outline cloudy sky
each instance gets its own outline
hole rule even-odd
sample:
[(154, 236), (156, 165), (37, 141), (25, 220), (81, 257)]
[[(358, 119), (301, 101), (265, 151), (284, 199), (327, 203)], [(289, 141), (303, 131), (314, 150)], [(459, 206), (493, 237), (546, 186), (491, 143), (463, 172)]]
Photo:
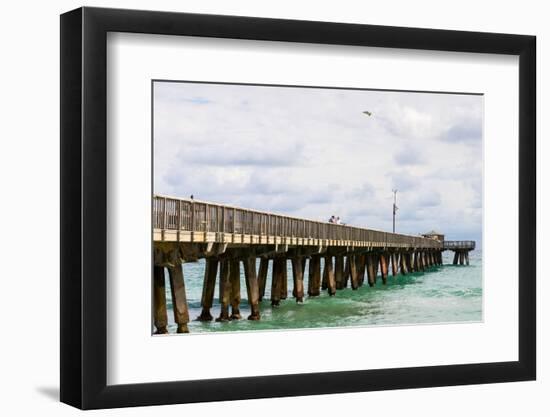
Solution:
[(440, 94), (354, 90), (161, 82), (154, 83), (154, 193), (183, 197), (193, 195), (198, 199), (324, 221), (334, 214), (350, 225), (392, 231), (392, 189), (397, 188), (397, 232), (416, 234), (434, 229), (442, 231), (450, 239), (474, 239), (480, 242), (482, 226), (482, 143), (483, 97), (474, 95)]

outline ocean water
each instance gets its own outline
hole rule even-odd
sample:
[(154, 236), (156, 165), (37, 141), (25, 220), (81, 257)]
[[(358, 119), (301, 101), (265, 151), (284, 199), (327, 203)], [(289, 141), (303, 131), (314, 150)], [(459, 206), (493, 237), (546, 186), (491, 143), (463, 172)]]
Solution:
[[(265, 296), (260, 305), (261, 321), (250, 321), (246, 319), (250, 313), (243, 270), (241, 263), (241, 320), (225, 322), (200, 322), (195, 320), (201, 312), (200, 302), (205, 264), (204, 259), (194, 263), (188, 263), (183, 266), (190, 317), (189, 329), (191, 333), (319, 328), (384, 325), (399, 325), (412, 324), (474, 322), (482, 320), (482, 251), (476, 250), (470, 253), (470, 266), (452, 265), (452, 252), (443, 252), (443, 266), (432, 267), (424, 272), (418, 272), (406, 275), (388, 276), (387, 284), (383, 286), (380, 276), (375, 287), (369, 287), (365, 277), (365, 284), (355, 291), (350, 288), (338, 290), (335, 296), (330, 297), (325, 289), (318, 298), (305, 296), (303, 303), (297, 303), (292, 296), (293, 285), (291, 263), (287, 263), (288, 273), (288, 296), (286, 300), (281, 300), (280, 306), (272, 307), (270, 302), (271, 274), (272, 261), (270, 262)], [(177, 327), (174, 323), (168, 277), (166, 275), (169, 332), (174, 333)], [(214, 303), (211, 313), (215, 319), (220, 313), (219, 288), (217, 284)], [(307, 265), (303, 284), (307, 295)]]

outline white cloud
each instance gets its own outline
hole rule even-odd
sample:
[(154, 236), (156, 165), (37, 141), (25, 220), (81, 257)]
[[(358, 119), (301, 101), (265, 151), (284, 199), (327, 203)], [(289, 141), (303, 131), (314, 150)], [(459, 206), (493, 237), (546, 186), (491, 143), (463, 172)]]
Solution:
[[(336, 214), (349, 224), (387, 230), (391, 229), (392, 188), (398, 188), (398, 232), (418, 233), (435, 228), (457, 236), (469, 233), (478, 240), (481, 233), (481, 152), (482, 100), (481, 96), (278, 87), (225, 85), (155, 82), (154, 101), (154, 192), (184, 197), (194, 194), (195, 198), (320, 220)], [(367, 109), (373, 116), (363, 114)]]

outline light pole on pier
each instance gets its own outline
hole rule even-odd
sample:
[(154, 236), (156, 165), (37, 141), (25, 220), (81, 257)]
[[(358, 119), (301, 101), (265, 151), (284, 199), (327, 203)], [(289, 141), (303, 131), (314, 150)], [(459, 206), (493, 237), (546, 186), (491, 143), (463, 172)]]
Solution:
[(398, 190), (396, 189), (392, 189), (393, 195), (394, 193), (393, 204), (393, 233), (395, 233), (395, 222), (396, 212), (398, 209), (398, 208), (396, 204), (396, 195)]

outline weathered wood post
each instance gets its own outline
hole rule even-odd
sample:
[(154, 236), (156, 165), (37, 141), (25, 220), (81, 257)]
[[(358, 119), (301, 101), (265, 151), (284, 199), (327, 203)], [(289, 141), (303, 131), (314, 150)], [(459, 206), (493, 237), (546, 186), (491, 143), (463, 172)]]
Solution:
[(376, 281), (375, 276), (375, 261), (374, 257), (372, 253), (370, 253), (365, 256), (367, 256), (366, 261), (367, 259), (367, 271), (368, 283), (370, 287), (374, 286)]
[(467, 266), (468, 264), (468, 267), (470, 263), (469, 262), (469, 251), (466, 251), (465, 254), (465, 260)]
[(454, 253), (453, 261), (453, 265), (457, 265), (458, 261), (458, 251), (455, 250)]
[(362, 255), (357, 255), (357, 259), (359, 264), (358, 269), (358, 282), (359, 286), (362, 286), (364, 282), (366, 266), (366, 258), (364, 254), (360, 254)]
[(428, 262), (428, 258), (427, 251), (424, 251), (423, 258), (422, 257), (423, 265), (424, 269), (427, 269), (429, 267)]
[(283, 271), (282, 258), (278, 257), (273, 259), (272, 275), (271, 296), (271, 306), (277, 306), (280, 304), (281, 286), (282, 288)]
[(396, 259), (397, 257), (395, 252), (393, 252), (392, 251), (391, 256), (392, 275), (392, 276), (396, 276), (398, 271), (397, 259)]
[(187, 323), (189, 322), (189, 317), (183, 272), (182, 265), (178, 264), (173, 267), (169, 267), (168, 269), (170, 280), (170, 284), (171, 290), (174, 319), (177, 325), (177, 333), (187, 333), (189, 332)]
[(388, 258), (386, 253), (381, 253), (380, 256), (380, 267), (383, 284), (386, 285), (387, 282), (388, 270), (387, 260)]
[(220, 315), (215, 321), (222, 322), (229, 321), (229, 306), (231, 299), (231, 292), (232, 292), (230, 276), (230, 262), (227, 258), (220, 261), (220, 272), (219, 291), (220, 305), (221, 303)]
[(267, 279), (269, 263), (269, 258), (261, 258), (260, 263), (258, 275), (259, 297), (259, 299), (260, 303), (263, 299), (265, 295), (265, 291)]
[(357, 290), (359, 286), (358, 278), (357, 257), (356, 255), (349, 255), (348, 258), (350, 266), (351, 287), (353, 290)]
[(155, 265), (154, 268), (153, 302), (154, 318), (154, 325), (156, 329), (155, 334), (164, 334), (168, 333), (167, 326), (168, 319), (167, 318), (166, 291), (165, 282), (164, 267)]
[(380, 261), (380, 257), (379, 253), (376, 252), (373, 254), (374, 258), (374, 274), (375, 284), (378, 278), (379, 267)]
[(281, 290), (281, 294), (280, 296), (281, 300), (285, 300), (287, 298), (288, 294), (288, 269), (287, 260), (285, 256), (283, 259), (282, 257), (282, 275)]
[(405, 258), (405, 252), (403, 251), (399, 253), (399, 257), (400, 271), (402, 275), (406, 275), (408, 272), (408, 271)]
[(352, 256), (348, 254), (345, 258), (345, 264), (343, 276), (343, 288), (347, 288), (348, 284), (349, 279), (350, 280), (351, 275), (350, 260), (351, 262), (350, 256)]
[(328, 276), (327, 261), (327, 257), (324, 257), (323, 260), (323, 265), (324, 263), (322, 277), (321, 290), (327, 290), (328, 288)]
[(247, 294), (251, 312), (247, 320), (260, 320), (259, 299), (259, 293), (258, 282), (256, 274), (256, 258), (253, 256), (249, 256), (243, 261), (245, 272), (245, 278), (247, 290)]
[(231, 304), (232, 310), (230, 318), (232, 320), (236, 320), (241, 319), (240, 310), (240, 303), (241, 299), (240, 290), (240, 263), (238, 258), (234, 258), (230, 260), (230, 270), (231, 292)]
[(459, 261), (460, 265), (464, 265), (464, 253), (465, 252), (461, 251), (459, 253)]
[(336, 288), (337, 290), (345, 288), (344, 287), (343, 279), (344, 271), (344, 263), (343, 256), (341, 255), (336, 255), (335, 258), (335, 276)]
[(303, 266), (302, 259), (295, 257), (291, 258), (293, 273), (293, 285), (294, 283), (293, 295), (297, 302), (303, 302), (304, 292), (303, 275), (302, 264)]
[(202, 321), (211, 321), (213, 318), (210, 312), (213, 302), (216, 279), (217, 275), (218, 265), (218, 259), (215, 257), (206, 258), (206, 264), (204, 278), (202, 295), (201, 299), (201, 303), (202, 311), (197, 320)]
[(413, 259), (412, 252), (408, 251), (407, 252), (406, 258), (407, 262), (407, 266), (409, 271), (414, 272)]
[(320, 294), (321, 275), (320, 266), (320, 255), (313, 255), (310, 260), (310, 265), (308, 279), (308, 296), (319, 296)]
[(327, 286), (328, 294), (331, 296), (335, 295), (336, 291), (336, 286), (335, 275), (331, 256), (325, 256), (324, 261), (325, 259), (324, 272), (326, 273), (327, 279)]

